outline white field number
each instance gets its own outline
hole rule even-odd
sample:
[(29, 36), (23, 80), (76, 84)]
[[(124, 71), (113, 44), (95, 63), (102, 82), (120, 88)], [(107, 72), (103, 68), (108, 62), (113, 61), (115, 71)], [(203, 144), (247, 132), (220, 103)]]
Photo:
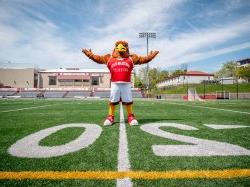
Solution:
[[(68, 124), (60, 125), (48, 128), (29, 135), (19, 140), (8, 149), (8, 152), (13, 156), (19, 157), (34, 158), (46, 158), (60, 156), (78, 151), (82, 149), (86, 148), (95, 142), (99, 137), (101, 135), (102, 129), (99, 125), (93, 124), (76, 123), (74, 124)], [(250, 155), (250, 151), (240, 146), (218, 141), (202, 139), (188, 136), (180, 135), (173, 133), (167, 132), (160, 129), (160, 127), (172, 127), (177, 128), (183, 130), (199, 130), (196, 128), (188, 125), (173, 123), (151, 123), (140, 126), (140, 128), (144, 131), (150, 134), (161, 137), (181, 142), (187, 143), (190, 145), (153, 145), (152, 147), (154, 155), (161, 156), (219, 156), (242, 155)], [(85, 130), (79, 137), (63, 145), (53, 146), (43, 146), (39, 145), (39, 142), (50, 135), (60, 130), (67, 128), (75, 128), (73, 127), (84, 128)]]
[(177, 128), (183, 130), (198, 130), (198, 129), (188, 125), (173, 123), (152, 123), (146, 124), (139, 127), (144, 131), (153, 135), (185, 143), (191, 144), (193, 145), (153, 145), (152, 147), (154, 155), (161, 156), (227, 156), (234, 155), (232, 156), (241, 155), (250, 155), (250, 151), (240, 146), (218, 141), (202, 139), (188, 136), (180, 135), (173, 133), (167, 132), (160, 129), (160, 127), (172, 127)]
[[(41, 130), (33, 134), (27, 136), (19, 140), (9, 148), (8, 152), (13, 156), (31, 158), (46, 158), (51, 157), (60, 156), (80, 150), (87, 147), (95, 142), (97, 138), (101, 135), (102, 129), (100, 126), (93, 124), (76, 123), (74, 124), (68, 124), (60, 125)], [(60, 130), (67, 128), (74, 128), (72, 127), (84, 128), (85, 130), (79, 137), (72, 141), (63, 145), (55, 146), (43, 146), (39, 145), (39, 142), (43, 139), (52, 134), (55, 133)]]

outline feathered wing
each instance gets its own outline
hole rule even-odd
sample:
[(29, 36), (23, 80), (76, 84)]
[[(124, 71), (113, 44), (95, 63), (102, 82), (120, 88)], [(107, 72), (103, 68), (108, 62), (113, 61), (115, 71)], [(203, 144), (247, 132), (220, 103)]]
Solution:
[(95, 62), (99, 64), (107, 64), (108, 61), (111, 56), (110, 54), (102, 55), (104, 56), (94, 54), (91, 49), (87, 50), (88, 49), (82, 49), (82, 52), (89, 58)]
[(158, 51), (151, 51), (149, 55), (147, 56), (138, 56), (137, 54), (133, 54), (129, 56), (132, 58), (134, 64), (136, 65), (145, 64), (149, 62), (153, 59), (155, 58), (155, 56), (160, 52)]

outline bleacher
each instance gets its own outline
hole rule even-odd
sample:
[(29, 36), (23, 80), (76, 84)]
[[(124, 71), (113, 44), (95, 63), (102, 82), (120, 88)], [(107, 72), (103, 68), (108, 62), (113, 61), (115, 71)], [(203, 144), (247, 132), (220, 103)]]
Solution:
[(0, 91), (0, 96), (4, 97), (9, 96), (11, 96), (15, 94), (17, 92), (13, 91)]
[[(109, 98), (110, 96), (110, 90), (102, 90), (94, 91), (91, 95), (91, 92), (90, 91), (76, 90), (72, 90), (68, 91), (64, 90), (48, 90), (44, 91), (38, 90), (26, 90), (24, 91), (19, 91), (21, 92), (13, 91), (0, 91), (0, 95), (1, 97), (12, 96), (19, 96), (22, 98), (37, 98), (39, 94), (43, 95), (45, 99), (46, 98), (65, 98), (84, 97), (91, 97), (89, 96), (104, 98)], [(141, 92), (137, 90), (132, 90), (132, 94), (133, 98), (143, 98), (143, 96)]]
[[(94, 94), (95, 97), (105, 98), (109, 98), (110, 96), (110, 91), (108, 90), (106, 91), (95, 91)], [(143, 98), (143, 96), (141, 92), (136, 90), (132, 90), (132, 94), (133, 98)]]
[(64, 97), (67, 98), (82, 97), (89, 97), (90, 96), (90, 92), (88, 91), (69, 91), (67, 95)]
[(95, 91), (93, 95), (96, 97), (105, 98), (109, 98), (110, 96), (110, 91)]
[(66, 92), (67, 91), (45, 91), (44, 93), (44, 97), (47, 98), (63, 98), (63, 97)]
[(141, 92), (139, 91), (133, 90), (132, 93), (132, 97), (135, 98), (143, 98), (143, 96)]
[(41, 93), (39, 92), (41, 91), (20, 91), (22, 92), (18, 92), (18, 93), (14, 95), (16, 96), (20, 96), (22, 98), (36, 98), (37, 94)]

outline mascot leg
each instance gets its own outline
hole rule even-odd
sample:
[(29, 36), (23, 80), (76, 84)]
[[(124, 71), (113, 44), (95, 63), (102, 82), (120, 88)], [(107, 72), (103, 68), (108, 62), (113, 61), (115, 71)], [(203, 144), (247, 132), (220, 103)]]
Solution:
[(133, 126), (134, 125), (138, 125), (138, 122), (135, 117), (133, 111), (132, 104), (127, 104), (126, 107), (127, 112), (128, 116), (128, 121), (129, 125)]
[(129, 115), (133, 114), (133, 111), (132, 104), (127, 104), (129, 105), (126, 105), (127, 114)]
[(109, 110), (108, 115), (105, 121), (104, 122), (104, 126), (109, 126), (113, 124), (114, 122), (114, 118), (115, 108), (115, 104), (113, 103), (109, 103)]
[(113, 116), (114, 116), (115, 110), (115, 105), (111, 103), (109, 105), (109, 111), (108, 115)]

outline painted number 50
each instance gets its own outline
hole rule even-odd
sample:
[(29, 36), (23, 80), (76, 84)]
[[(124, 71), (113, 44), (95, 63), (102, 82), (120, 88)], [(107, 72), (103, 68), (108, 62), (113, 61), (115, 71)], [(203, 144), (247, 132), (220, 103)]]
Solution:
[[(31, 158), (45, 158), (59, 156), (74, 152), (87, 147), (95, 142), (99, 137), (101, 135), (102, 129), (101, 127), (95, 124), (75, 123), (77, 124), (67, 124), (51, 127), (37, 132), (33, 134), (27, 136), (19, 140), (9, 148), (8, 152), (13, 156)], [(140, 126), (140, 128), (144, 131), (153, 135), (181, 142), (187, 143), (190, 145), (153, 145), (152, 147), (154, 155), (161, 156), (217, 156), (240, 155), (250, 155), (250, 151), (240, 146), (218, 141), (202, 139), (189, 136), (180, 135), (161, 130), (160, 127), (172, 127), (177, 128), (183, 130), (199, 130), (196, 128), (188, 125), (172, 123), (151, 123)], [(63, 145), (55, 146), (43, 146), (39, 145), (40, 141), (50, 135), (60, 130), (67, 128), (71, 128), (76, 127), (85, 128), (85, 130), (79, 137), (72, 141)]]
[(199, 130), (196, 128), (188, 125), (172, 123), (152, 123), (141, 126), (142, 130), (153, 135), (173, 140), (182, 142), (187, 143), (193, 145), (153, 145), (152, 148), (155, 155), (160, 156), (218, 156), (241, 155), (250, 155), (250, 151), (240, 146), (218, 141), (202, 139), (188, 136), (180, 135), (164, 131), (159, 128), (162, 127), (172, 127), (177, 128), (183, 130)]

